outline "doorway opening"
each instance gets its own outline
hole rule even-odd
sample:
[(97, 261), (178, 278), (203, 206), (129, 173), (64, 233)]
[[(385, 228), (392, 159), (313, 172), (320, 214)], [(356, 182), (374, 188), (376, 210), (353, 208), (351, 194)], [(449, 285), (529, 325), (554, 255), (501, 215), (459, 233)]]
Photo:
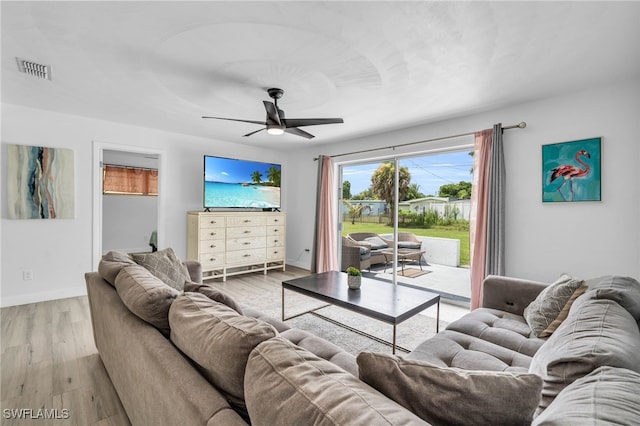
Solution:
[[(93, 266), (95, 271), (103, 254), (112, 250), (129, 253), (140, 252), (151, 252), (162, 243), (164, 226), (164, 217), (162, 213), (163, 193), (163, 156), (161, 151), (138, 147), (99, 143), (94, 143), (94, 168), (93, 209), (94, 213), (93, 236)], [(157, 176), (157, 194), (151, 195), (115, 193), (105, 194), (103, 190), (105, 166), (117, 166), (134, 170), (154, 170)]]

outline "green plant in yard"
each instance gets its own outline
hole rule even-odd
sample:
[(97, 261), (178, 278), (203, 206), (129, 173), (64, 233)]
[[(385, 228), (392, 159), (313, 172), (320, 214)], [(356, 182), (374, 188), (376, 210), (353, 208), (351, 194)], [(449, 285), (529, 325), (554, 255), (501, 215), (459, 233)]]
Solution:
[(353, 267), (349, 266), (346, 271), (347, 273), (347, 275), (354, 276), (360, 276), (362, 275), (360, 270), (357, 268)]

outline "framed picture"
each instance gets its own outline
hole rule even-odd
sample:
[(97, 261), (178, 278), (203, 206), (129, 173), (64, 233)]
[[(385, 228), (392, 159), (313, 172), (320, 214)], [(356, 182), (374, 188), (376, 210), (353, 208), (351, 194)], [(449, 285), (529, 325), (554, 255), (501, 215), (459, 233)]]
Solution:
[(542, 145), (542, 202), (550, 202), (601, 201), (601, 137), (546, 145)]
[(74, 197), (74, 152), (70, 149), (7, 144), (7, 202), (9, 219), (38, 219), (73, 218), (75, 214)]

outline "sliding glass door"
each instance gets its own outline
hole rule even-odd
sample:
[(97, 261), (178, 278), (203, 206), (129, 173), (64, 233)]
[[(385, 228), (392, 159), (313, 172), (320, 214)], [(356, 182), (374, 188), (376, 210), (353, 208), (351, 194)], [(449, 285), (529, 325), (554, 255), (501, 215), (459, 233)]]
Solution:
[(471, 153), (467, 150), (384, 159), (380, 161), (343, 164), (339, 165), (342, 190), (339, 202), (342, 237), (359, 242), (371, 249), (369, 268), (365, 270), (365, 276), (428, 288), (441, 293), (443, 297), (467, 303), (470, 295), (469, 267), (469, 217), (473, 158)]

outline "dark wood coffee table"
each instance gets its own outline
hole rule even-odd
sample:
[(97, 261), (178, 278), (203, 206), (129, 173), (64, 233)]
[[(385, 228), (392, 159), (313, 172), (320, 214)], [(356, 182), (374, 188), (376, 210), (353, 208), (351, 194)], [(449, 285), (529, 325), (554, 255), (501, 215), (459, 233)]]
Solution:
[[(347, 274), (340, 272), (326, 272), (289, 280), (282, 281), (282, 320), (285, 321), (309, 313), (390, 346), (394, 355), (397, 348), (409, 353), (409, 350), (396, 345), (396, 326), (401, 323), (433, 305), (437, 305), (436, 328), (436, 333), (439, 332), (439, 311), (440, 295), (421, 289), (362, 277), (362, 284), (360, 290), (349, 290), (347, 282)], [(330, 305), (334, 305), (393, 325), (393, 340), (389, 342), (338, 322), (315, 311)], [(285, 290), (293, 291), (328, 303), (327, 304), (289, 317), (285, 317)]]

